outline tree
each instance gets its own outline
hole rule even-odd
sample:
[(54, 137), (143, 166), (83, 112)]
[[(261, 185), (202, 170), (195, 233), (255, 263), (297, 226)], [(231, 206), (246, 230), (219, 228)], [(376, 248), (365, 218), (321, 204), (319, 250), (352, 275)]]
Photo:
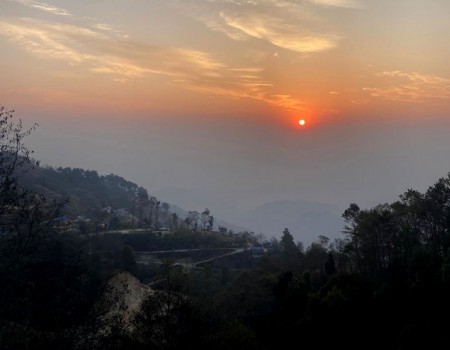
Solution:
[(142, 303), (139, 311), (132, 321), (134, 326), (133, 339), (143, 345), (142, 348), (165, 349), (180, 349), (186, 347), (187, 344), (194, 348), (201, 348), (202, 338), (205, 333), (199, 308), (187, 297), (180, 292), (168, 290), (162, 291), (158, 290), (153, 294), (146, 297)]
[(293, 237), (288, 228), (285, 228), (283, 232), (283, 235), (280, 242), (281, 248), (283, 251), (288, 252), (295, 252), (297, 251), (297, 247), (294, 241)]
[(330, 276), (336, 273), (336, 268), (334, 258), (332, 253), (330, 251), (329, 253), (326, 261), (324, 264), (324, 268), (326, 275)]
[(200, 214), (196, 211), (190, 211), (189, 210), (188, 215), (185, 220), (186, 223), (191, 230), (197, 231), (198, 227), (198, 222)]
[(30, 134), (36, 125), (24, 132), (22, 122), (15, 123), (12, 121), (14, 111), (7, 110), (5, 107), (0, 107), (0, 217), (4, 218), (11, 211), (11, 207), (17, 203), (22, 198), (26, 196), (22, 189), (19, 188), (17, 178), (20, 173), (26, 171), (28, 167), (33, 165), (30, 156), (33, 153), (25, 147), (23, 143), (23, 139)]
[(138, 209), (138, 213), (139, 221), (142, 222), (144, 218), (144, 213), (149, 204), (149, 197), (146, 189), (142, 188), (139, 188), (137, 193)]
[[(31, 157), (32, 151), (25, 147), (23, 141), (34, 129), (36, 125), (25, 131), (21, 121), (13, 122), (13, 111), (8, 110), (4, 107), (0, 107), (0, 286), (0, 331), (2, 327), (16, 320), (21, 321), (20, 316), (27, 313), (23, 306), (28, 304), (32, 290), (36, 285), (28, 280), (28, 276), (33, 267), (42, 259), (42, 251), (51, 230), (52, 221), (63, 204), (47, 201), (44, 196), (36, 194), (21, 187), (19, 183), (19, 177), (37, 164)], [(0, 343), (3, 343), (3, 334), (0, 332)], [(22, 327), (26, 328), (27, 319)]]
[(208, 227), (208, 224), (210, 215), (210, 211), (207, 207), (201, 214), (201, 226), (203, 231), (206, 231)]
[(125, 246), (122, 251), (122, 261), (123, 269), (133, 274), (136, 274), (137, 270), (137, 265), (136, 261), (134, 257), (133, 250), (130, 246)]
[(151, 227), (153, 223), (153, 209), (156, 203), (157, 203), (157, 199), (155, 197), (151, 196), (149, 200), (150, 211), (149, 222)]
[(156, 200), (155, 207), (156, 205), (155, 221), (155, 228), (158, 229), (159, 229), (159, 225), (158, 221), (159, 217), (159, 209), (161, 202), (158, 200)]
[(0, 265), (4, 266), (5, 260), (9, 260), (9, 264), (16, 264), (19, 260), (30, 257), (34, 252), (49, 229), (52, 220), (56, 215), (60, 206), (53, 202), (47, 201), (44, 196), (36, 194), (23, 188), (19, 184), (19, 176), (28, 171), (37, 164), (31, 157), (32, 151), (25, 147), (23, 140), (35, 129), (36, 125), (27, 130), (23, 130), (23, 126), (20, 119), (16, 124), (13, 120), (13, 111), (9, 111), (4, 107), (0, 107), (0, 234), (0, 249), (4, 250), (0, 256)]
[(358, 205), (354, 203), (351, 203), (348, 209), (346, 209), (342, 215), (346, 223), (346, 224), (343, 231), (344, 234), (351, 236), (356, 234), (358, 216), (360, 212), (360, 209)]
[(319, 238), (319, 242), (318, 242), (320, 246), (321, 246), (325, 249), (327, 249), (329, 244), (330, 239), (329, 238), (329, 237), (323, 235), (319, 235), (318, 238)]
[(214, 216), (210, 215), (208, 218), (208, 230), (212, 230), (213, 229), (214, 221), (214, 219), (215, 221)]
[(178, 215), (175, 213), (173, 213), (172, 216), (172, 225), (174, 229), (175, 227), (175, 230), (178, 226)]
[(170, 206), (167, 202), (163, 202), (161, 205), (162, 209), (166, 212), (168, 212), (170, 208)]

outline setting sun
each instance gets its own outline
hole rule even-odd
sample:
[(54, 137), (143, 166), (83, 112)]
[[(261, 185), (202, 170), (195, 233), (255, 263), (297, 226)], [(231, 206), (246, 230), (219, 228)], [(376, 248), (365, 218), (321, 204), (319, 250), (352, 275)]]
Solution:
[(305, 124), (306, 123), (304, 119), (300, 119), (298, 123), (300, 124), (298, 125), (304, 126)]

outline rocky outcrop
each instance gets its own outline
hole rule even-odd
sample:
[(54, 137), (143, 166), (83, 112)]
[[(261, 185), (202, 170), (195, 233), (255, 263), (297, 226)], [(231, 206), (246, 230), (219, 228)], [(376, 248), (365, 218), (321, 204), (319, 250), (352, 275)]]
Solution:
[(138, 279), (128, 272), (120, 272), (111, 278), (108, 282), (104, 293), (100, 305), (104, 312), (102, 317), (104, 325), (104, 329), (106, 331), (112, 327), (119, 327), (123, 329), (131, 330), (133, 328), (132, 321), (134, 317), (140, 309), (140, 307), (145, 298), (154, 294), (154, 291), (148, 286), (141, 283)]

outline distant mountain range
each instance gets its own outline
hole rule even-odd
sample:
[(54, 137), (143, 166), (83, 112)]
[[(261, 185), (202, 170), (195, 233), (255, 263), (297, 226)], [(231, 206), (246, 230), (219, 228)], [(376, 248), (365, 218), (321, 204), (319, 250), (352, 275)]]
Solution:
[(331, 239), (341, 237), (341, 231), (344, 225), (340, 209), (327, 204), (317, 203), (300, 200), (286, 200), (266, 203), (251, 210), (245, 211), (233, 218), (233, 222), (244, 227), (250, 227), (256, 233), (263, 233), (267, 238), (281, 236), (284, 228), (288, 228), (296, 241), (300, 241), (308, 245), (317, 239), (319, 235), (323, 235), (327, 236)]
[[(177, 214), (180, 219), (184, 219), (188, 214), (188, 210), (196, 210), (201, 211), (209, 207), (208, 202), (222, 208), (212, 210), (211, 214), (215, 217), (214, 230), (221, 226), (234, 231), (249, 231), (263, 234), (268, 240), (272, 237), (281, 237), (283, 230), (287, 227), (296, 240), (308, 245), (317, 239), (319, 235), (325, 235), (333, 239), (341, 236), (340, 232), (344, 225), (341, 215), (343, 211), (330, 205), (299, 200), (289, 200), (269, 202), (250, 210), (240, 211), (223, 203), (217, 202), (211, 194), (196, 192), (197, 199), (201, 199), (204, 207), (200, 208), (191, 206), (189, 192), (182, 189), (167, 193), (167, 197), (162, 194), (158, 196), (159, 200), (177, 204), (170, 204), (170, 212)], [(92, 215), (103, 207), (124, 208), (131, 210), (136, 192), (143, 187), (116, 175), (100, 175), (95, 171), (76, 168), (66, 168), (34, 167), (21, 176), (20, 182), (25, 186), (52, 199), (61, 200), (69, 198), (70, 202), (64, 209), (65, 214), (72, 215)], [(177, 197), (182, 204), (185, 208), (178, 205)], [(193, 203), (199, 203), (194, 197)], [(168, 212), (165, 216), (169, 220)]]
[[(207, 207), (211, 210), (213, 215), (223, 218), (227, 223), (231, 222), (241, 230), (252, 231), (256, 233), (262, 233), (268, 240), (272, 237), (281, 237), (284, 228), (288, 228), (296, 241), (300, 241), (308, 245), (317, 239), (319, 235), (324, 235), (332, 239), (342, 236), (340, 232), (344, 225), (342, 217), (342, 209), (327, 204), (298, 200), (284, 200), (269, 202), (248, 210), (240, 210), (236, 203), (230, 203), (223, 198), (217, 196), (214, 192), (201, 189), (169, 188), (157, 192), (161, 197), (182, 207), (189, 207), (191, 203), (196, 203), (199, 208)], [(235, 230), (228, 223), (219, 224)]]
[[(317, 240), (319, 235), (323, 235), (329, 237), (332, 241), (335, 238), (342, 237), (341, 231), (344, 226), (344, 222), (341, 216), (343, 212), (338, 208), (327, 204), (298, 200), (286, 200), (280, 201), (269, 202), (252, 209), (243, 211), (227, 211), (226, 220), (216, 220), (215, 229), (219, 225), (235, 231), (247, 231), (257, 233), (262, 233), (267, 240), (273, 237), (281, 237), (283, 230), (287, 227), (296, 241), (303, 242), (306, 246)], [(174, 210), (181, 217), (185, 217), (188, 212), (174, 205), (171, 205), (171, 210)], [(221, 214), (219, 209), (218, 216)], [(174, 194), (173, 198), (177, 198)]]

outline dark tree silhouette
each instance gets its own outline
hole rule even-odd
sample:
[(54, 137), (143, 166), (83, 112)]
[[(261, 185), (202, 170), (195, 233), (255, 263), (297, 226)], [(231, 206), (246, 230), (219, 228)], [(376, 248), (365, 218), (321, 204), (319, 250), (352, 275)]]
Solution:
[(333, 255), (330, 251), (329, 253), (326, 262), (324, 263), (324, 267), (325, 273), (329, 276), (334, 275), (336, 272), (336, 267)]

